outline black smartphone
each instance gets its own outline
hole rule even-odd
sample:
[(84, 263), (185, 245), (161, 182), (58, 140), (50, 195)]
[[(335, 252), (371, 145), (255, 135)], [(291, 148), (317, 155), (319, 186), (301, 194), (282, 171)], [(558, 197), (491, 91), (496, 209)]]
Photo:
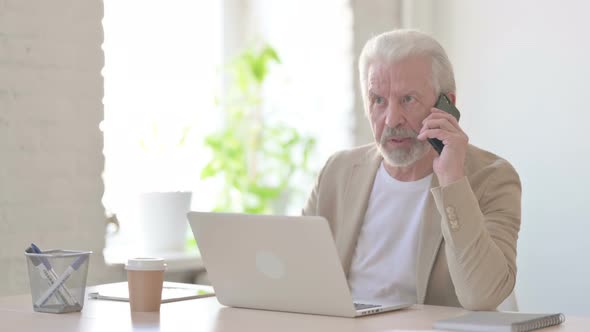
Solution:
[[(434, 107), (450, 114), (456, 118), (458, 122), (460, 117), (460, 112), (444, 93), (440, 95)], [(433, 138), (427, 138), (429, 142), (437, 152), (440, 155), (443, 149), (444, 145), (440, 140)]]

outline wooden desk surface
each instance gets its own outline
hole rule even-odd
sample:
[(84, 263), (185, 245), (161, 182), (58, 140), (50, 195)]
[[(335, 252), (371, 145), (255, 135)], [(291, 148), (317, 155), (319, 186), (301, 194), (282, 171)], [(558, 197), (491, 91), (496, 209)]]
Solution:
[[(104, 331), (108, 332), (131, 331), (251, 331), (339, 331), (343, 332), (354, 331), (419, 330), (430, 330), (434, 321), (459, 315), (467, 312), (458, 308), (423, 305), (416, 305), (408, 309), (358, 318), (345, 318), (232, 308), (221, 306), (214, 297), (162, 304), (160, 313), (130, 313), (129, 303), (86, 299), (82, 313), (57, 314), (37, 313), (33, 311), (30, 295), (0, 297), (0, 327), (16, 331)], [(565, 323), (559, 326), (543, 329), (542, 332), (562, 332), (587, 331), (590, 326), (590, 318), (572, 317), (567, 315)], [(96, 288), (90, 287), (89, 292)]]

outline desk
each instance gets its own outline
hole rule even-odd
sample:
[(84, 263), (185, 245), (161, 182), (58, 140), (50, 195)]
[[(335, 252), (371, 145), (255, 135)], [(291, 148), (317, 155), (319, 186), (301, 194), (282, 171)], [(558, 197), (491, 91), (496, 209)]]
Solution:
[[(417, 305), (403, 310), (357, 318), (344, 318), (232, 308), (221, 306), (214, 297), (162, 304), (160, 313), (129, 313), (129, 303), (86, 299), (83, 311), (79, 313), (59, 314), (36, 313), (32, 309), (30, 294), (0, 298), (0, 330), (31, 331), (103, 331), (111, 332), (128, 331), (196, 331), (200, 332), (215, 331), (255, 331), (259, 332), (272, 331), (337, 331), (341, 332), (356, 331), (384, 331), (390, 329), (425, 330), (431, 329), (433, 321), (462, 314), (467, 311), (458, 308), (423, 305)], [(541, 330), (545, 332), (568, 332), (587, 331), (590, 324), (590, 318), (586, 318), (567, 316), (565, 324)], [(89, 287), (88, 291), (96, 291), (97, 287)]]

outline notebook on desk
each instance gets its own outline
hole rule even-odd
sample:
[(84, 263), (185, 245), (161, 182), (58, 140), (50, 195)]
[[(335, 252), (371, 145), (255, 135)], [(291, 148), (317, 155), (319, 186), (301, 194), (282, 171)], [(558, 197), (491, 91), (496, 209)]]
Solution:
[[(162, 298), (161, 303), (165, 303), (213, 296), (215, 295), (212, 287), (207, 285), (201, 285), (180, 283), (164, 281), (162, 292)], [(128, 286), (127, 282), (117, 282), (119, 283), (104, 284), (97, 287), (97, 291), (88, 293), (88, 297), (91, 299), (107, 300), (129, 302), (129, 297)]]
[(480, 332), (525, 332), (560, 324), (566, 320), (563, 314), (537, 314), (513, 312), (500, 312), (482, 311), (480, 312), (473, 312), (460, 316), (435, 322), (433, 326), (436, 329), (459, 331)]
[(210, 280), (214, 288), (218, 301), (223, 305), (246, 308), (350, 317), (355, 317), (410, 307), (413, 303), (354, 303), (350, 291), (334, 242), (327, 220), (322, 217), (253, 215), (241, 214), (189, 212), (188, 218)]

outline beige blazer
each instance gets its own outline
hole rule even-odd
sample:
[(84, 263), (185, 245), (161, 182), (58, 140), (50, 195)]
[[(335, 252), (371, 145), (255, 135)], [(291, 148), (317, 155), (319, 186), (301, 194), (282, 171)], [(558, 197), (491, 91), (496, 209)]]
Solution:
[[(493, 154), (470, 145), (466, 156), (465, 169), (466, 178), (444, 187), (439, 187), (437, 176), (433, 177), (430, 196), (422, 218), (418, 249), (416, 278), (418, 303), (451, 306), (461, 306), (470, 310), (493, 310), (513, 291), (516, 278), (516, 248), (521, 216), (521, 184), (517, 173), (509, 163)], [(348, 275), (360, 228), (363, 222), (374, 180), (382, 159), (375, 143), (350, 150), (339, 152), (329, 158), (319, 175), (314, 188), (303, 211), (304, 215), (323, 215), (329, 222), (339, 256), (345, 272)]]

